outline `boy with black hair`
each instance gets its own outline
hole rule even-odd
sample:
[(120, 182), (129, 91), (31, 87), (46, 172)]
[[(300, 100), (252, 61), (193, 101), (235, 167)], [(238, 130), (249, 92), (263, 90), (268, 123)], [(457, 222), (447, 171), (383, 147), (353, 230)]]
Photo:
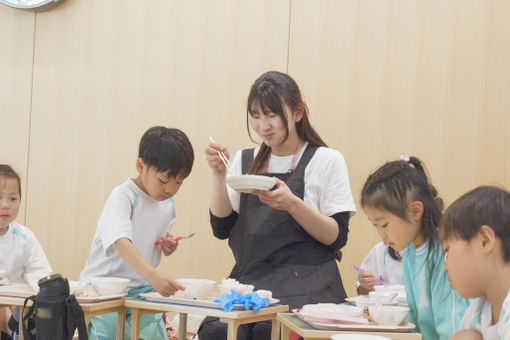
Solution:
[(463, 316), (459, 332), (455, 333), (451, 339), (482, 339), (506, 340), (510, 339), (510, 193), (505, 190), (491, 186), (481, 186), (465, 194), (455, 201), (446, 211), (441, 220), (439, 234), (441, 242), (446, 254), (444, 268), (452, 287), (461, 296), (465, 298), (475, 298)]
[[(133, 296), (154, 290), (167, 297), (184, 288), (169, 275), (156, 269), (160, 262), (161, 253), (167, 256), (175, 251), (178, 244), (168, 232), (176, 219), (173, 196), (177, 193), (184, 180), (191, 172), (194, 156), (192, 145), (185, 134), (177, 129), (156, 126), (147, 130), (140, 141), (138, 158), (136, 162), (137, 176), (114, 188), (107, 201), (100, 217), (85, 267), (80, 276), (80, 281), (87, 281), (96, 276), (105, 276), (126, 278), (130, 279), (128, 296)], [(91, 339), (114, 339), (118, 314), (112, 313), (92, 318), (88, 326), (88, 334)], [(140, 336), (146, 339), (166, 339), (165, 327), (161, 319), (161, 314), (154, 315), (144, 314), (141, 319)], [(126, 324), (126, 331), (129, 335), (130, 325), (129, 320)], [(155, 241), (161, 241), (160, 245), (155, 245)]]

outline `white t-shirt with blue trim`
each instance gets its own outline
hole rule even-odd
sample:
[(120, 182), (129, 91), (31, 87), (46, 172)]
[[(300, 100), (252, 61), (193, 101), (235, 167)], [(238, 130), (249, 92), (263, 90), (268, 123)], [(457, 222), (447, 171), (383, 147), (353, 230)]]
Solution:
[[(396, 260), (390, 256), (388, 246), (383, 242), (378, 242), (371, 250), (360, 265), (362, 269), (370, 271), (378, 278), (391, 285), (402, 285), (402, 262)], [(360, 287), (359, 278), (359, 274), (356, 283), (356, 287)]]
[(88, 255), (85, 268), (80, 275), (79, 280), (87, 283), (93, 276), (105, 276), (127, 278), (131, 280), (128, 287), (133, 288), (150, 284), (144, 279), (125, 262), (117, 252), (114, 243), (121, 238), (128, 238), (147, 261), (155, 268), (159, 265), (162, 251), (161, 247), (153, 244), (164, 236), (170, 230), (176, 219), (173, 197), (161, 202), (154, 199), (140, 189), (130, 178), (124, 183), (114, 188), (107, 200), (97, 224), (97, 228), (92, 243), (91, 249)]
[(8, 232), (0, 237), (0, 270), (6, 270), (8, 280), (12, 284), (18, 284), (25, 283), (23, 276), (24, 273), (51, 273), (52, 269), (44, 252), (35, 235), (30, 229), (15, 222), (10, 222)]
[(460, 329), (472, 329), (477, 331), (482, 334), (484, 340), (510, 340), (510, 289), (502, 305), (502, 306), (498, 322), (492, 326), (491, 304), (483, 297), (474, 299), (464, 315), (462, 320)]

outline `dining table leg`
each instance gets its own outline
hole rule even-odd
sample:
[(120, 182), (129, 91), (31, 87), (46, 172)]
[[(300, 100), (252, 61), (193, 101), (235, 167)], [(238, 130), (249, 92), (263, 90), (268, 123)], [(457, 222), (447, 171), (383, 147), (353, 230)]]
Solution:
[(118, 312), (117, 327), (116, 336), (116, 340), (124, 340), (125, 325), (126, 317), (126, 311), (124, 307), (120, 308), (119, 308)]
[(187, 313), (179, 313), (179, 330), (178, 339), (181, 340), (186, 340), (187, 324)]
[(281, 339), (284, 340), (288, 340), (290, 335), (290, 328), (286, 325), (285, 324), (281, 324)]
[(228, 325), (227, 332), (227, 340), (236, 340), (237, 336), (237, 331), (240, 324), (235, 320), (231, 319), (229, 319), (226, 321)]
[(19, 327), (18, 332), (19, 332), (18, 336), (18, 340), (22, 340), (24, 339), (23, 328), (23, 308), (21, 305), (19, 308)]
[(140, 322), (141, 310), (140, 310), (136, 308), (132, 308), (131, 311), (131, 339), (134, 340), (139, 340), (140, 324)]
[[(280, 340), (280, 322), (277, 318), (276, 315), (275, 318), (270, 321), (272, 321), (272, 325), (271, 340)], [(288, 339), (288, 337), (286, 338), (281, 338), (284, 339)]]

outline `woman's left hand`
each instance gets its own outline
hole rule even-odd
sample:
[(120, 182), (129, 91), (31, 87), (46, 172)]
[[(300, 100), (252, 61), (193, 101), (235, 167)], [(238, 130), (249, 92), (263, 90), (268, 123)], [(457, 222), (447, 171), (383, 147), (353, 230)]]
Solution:
[(275, 177), (277, 189), (270, 191), (253, 190), (252, 193), (258, 196), (259, 200), (263, 203), (269, 205), (271, 208), (279, 210), (288, 211), (290, 210), (292, 206), (299, 198), (297, 198), (286, 184), (285, 182)]
[(178, 241), (173, 240), (174, 236), (169, 233), (167, 233), (165, 237), (162, 238), (162, 242), (161, 244), (162, 250), (164, 255), (167, 256), (171, 255), (177, 248), (178, 244)]

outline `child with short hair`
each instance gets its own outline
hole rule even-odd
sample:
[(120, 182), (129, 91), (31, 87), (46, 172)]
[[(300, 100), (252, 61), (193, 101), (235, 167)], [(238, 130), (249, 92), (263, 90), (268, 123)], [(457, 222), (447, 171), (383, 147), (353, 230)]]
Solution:
[(494, 186), (481, 186), (464, 194), (453, 203), (445, 212), (440, 222), (439, 235), (443, 247), (446, 254), (444, 268), (453, 289), (461, 296), (465, 298), (475, 298), (465, 313), (460, 326), (461, 331), (454, 335), (454, 339), (467, 339), (469, 335), (474, 339), (497, 340), (510, 340), (510, 192)]
[[(169, 275), (156, 269), (160, 262), (162, 252), (167, 257), (176, 250), (178, 244), (169, 232), (176, 219), (173, 196), (177, 193), (185, 178), (190, 174), (194, 160), (194, 154), (192, 146), (186, 135), (178, 129), (156, 126), (147, 130), (141, 138), (136, 166), (138, 176), (114, 188), (107, 201), (100, 217), (85, 267), (80, 276), (80, 281), (89, 281), (91, 277), (100, 276), (122, 277), (130, 279), (128, 296), (133, 296), (154, 290), (167, 297), (184, 288)], [(118, 314), (112, 313), (92, 318), (88, 326), (88, 331), (90, 339), (114, 339)], [(166, 332), (160, 314), (154, 315), (146, 314), (141, 317), (140, 334), (141, 339), (166, 339)], [(130, 320), (129, 311), (126, 326), (126, 333), (129, 334)], [(161, 245), (155, 245), (155, 241), (161, 241)]]
[[(10, 284), (19, 284), (26, 283), (22, 275), (30, 273), (51, 273), (52, 269), (42, 248), (33, 232), (28, 228), (15, 222), (18, 215), (21, 201), (21, 182), (20, 177), (12, 167), (6, 164), (0, 164), (0, 255), (0, 271), (6, 271), (5, 276)], [(10, 308), (0, 308), (0, 331), (7, 334), (11, 331), (5, 326), (11, 315)]]
[(422, 333), (424, 340), (447, 339), (459, 329), (461, 318), (469, 303), (467, 300), (461, 298), (449, 287), (447, 279), (442, 267), (444, 254), (437, 239), (438, 224), (441, 216), (442, 202), (437, 196), (437, 191), (429, 182), (421, 161), (414, 157), (403, 156), (399, 161), (388, 162), (368, 177), (362, 191), (361, 205), (384, 242), (397, 251), (403, 251), (403, 281), (410, 310), (408, 320), (416, 325), (415, 331)]

